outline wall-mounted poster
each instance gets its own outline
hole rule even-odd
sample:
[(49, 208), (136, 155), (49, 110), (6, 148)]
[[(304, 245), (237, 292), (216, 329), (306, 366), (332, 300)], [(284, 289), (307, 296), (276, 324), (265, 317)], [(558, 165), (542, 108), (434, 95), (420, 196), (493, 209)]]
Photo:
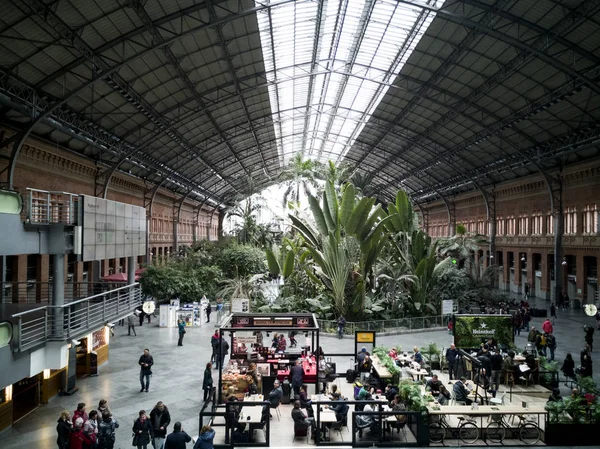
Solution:
[(510, 345), (514, 342), (513, 319), (511, 315), (462, 315), (456, 314), (454, 318), (453, 333), (454, 331), (454, 342), (457, 348), (478, 348), (482, 342), (486, 342), (490, 337), (498, 345), (505, 347)]
[(82, 242), (82, 261), (88, 261), (146, 255), (146, 239), (147, 225), (145, 208), (86, 195), (81, 195), (83, 227)]
[(257, 371), (261, 376), (266, 377), (270, 376), (270, 364), (266, 363), (261, 363), (257, 364)]
[(249, 303), (249, 299), (243, 298), (233, 298), (231, 301), (231, 311), (234, 313), (246, 313), (250, 311)]

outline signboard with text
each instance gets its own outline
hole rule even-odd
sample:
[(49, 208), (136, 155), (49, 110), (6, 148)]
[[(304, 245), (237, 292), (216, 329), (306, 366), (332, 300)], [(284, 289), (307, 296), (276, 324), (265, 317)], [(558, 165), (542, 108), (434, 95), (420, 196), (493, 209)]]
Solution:
[(455, 314), (453, 328), (454, 336), (454, 342), (457, 348), (475, 348), (479, 347), (481, 343), (486, 341), (491, 338), (500, 346), (511, 346), (514, 342), (513, 319), (511, 315), (490, 315), (486, 314), (470, 315), (465, 315)]

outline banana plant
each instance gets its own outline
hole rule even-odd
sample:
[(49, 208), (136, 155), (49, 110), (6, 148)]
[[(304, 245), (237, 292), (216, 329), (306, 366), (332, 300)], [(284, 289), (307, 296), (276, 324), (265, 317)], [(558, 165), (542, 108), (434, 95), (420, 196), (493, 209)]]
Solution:
[[(341, 201), (332, 182), (327, 181), (321, 203), (312, 195), (307, 196), (314, 222), (289, 214), (293, 226), (303, 238), (308, 249), (323, 278), (324, 285), (331, 290), (337, 312), (350, 316), (360, 313), (363, 309), (367, 279), (387, 239), (385, 223), (389, 217), (380, 205), (375, 206), (375, 199), (364, 197), (358, 200), (353, 184), (344, 185)], [(350, 277), (354, 283), (356, 292), (355, 301), (348, 305), (346, 295), (346, 283)], [(358, 247), (358, 269), (353, 271), (355, 267), (354, 247)]]

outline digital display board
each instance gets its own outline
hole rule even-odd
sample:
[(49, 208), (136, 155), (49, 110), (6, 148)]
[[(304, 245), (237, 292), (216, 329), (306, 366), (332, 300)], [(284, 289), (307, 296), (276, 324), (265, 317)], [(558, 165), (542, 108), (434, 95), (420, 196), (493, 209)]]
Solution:
[(484, 342), (491, 338), (499, 345), (504, 346), (511, 346), (514, 342), (513, 319), (511, 315), (490, 315), (486, 314), (474, 315), (468, 315), (456, 314), (454, 317), (453, 331), (454, 335), (454, 343), (457, 348), (477, 348)]
[(145, 208), (86, 195), (81, 195), (83, 224), (82, 243), (82, 261), (90, 261), (144, 255), (146, 254), (146, 235), (147, 231), (146, 212)]

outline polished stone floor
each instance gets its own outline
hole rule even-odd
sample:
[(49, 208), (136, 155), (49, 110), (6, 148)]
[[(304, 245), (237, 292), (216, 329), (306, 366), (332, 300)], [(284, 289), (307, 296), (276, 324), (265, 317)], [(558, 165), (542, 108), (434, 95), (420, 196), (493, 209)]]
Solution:
[[(79, 392), (72, 396), (56, 397), (50, 403), (40, 407), (0, 436), (0, 449), (36, 448), (46, 449), (55, 447), (56, 435), (56, 420), (63, 409), (73, 411), (78, 402), (86, 402), (88, 410), (95, 409), (100, 399), (106, 399), (121, 425), (117, 432), (117, 443), (115, 448), (131, 448), (131, 425), (140, 409), (151, 410), (157, 401), (163, 401), (169, 408), (173, 422), (179, 420), (190, 435), (198, 434), (198, 414), (202, 405), (203, 392), (201, 388), (204, 366), (210, 358), (210, 336), (214, 328), (207, 326), (188, 330), (182, 347), (177, 346), (177, 330), (160, 328), (154, 323), (140, 327), (136, 326), (137, 337), (127, 336), (126, 328), (116, 326), (116, 336), (111, 339), (109, 362), (99, 367), (99, 376), (85, 378), (78, 381)], [(585, 316), (581, 310), (571, 310), (566, 312), (561, 311), (555, 324), (555, 333), (558, 343), (556, 358), (562, 361), (567, 352), (571, 352), (577, 361), (584, 342), (583, 324), (595, 325), (593, 318)], [(452, 339), (446, 331), (431, 331), (422, 333), (382, 336), (377, 338), (378, 346), (402, 346), (403, 350), (409, 350), (414, 346), (422, 346), (431, 341), (446, 348)], [(155, 360), (149, 393), (139, 393), (138, 367), (137, 361), (144, 348), (149, 348)], [(353, 340), (322, 336), (321, 345), (328, 356), (353, 352)], [(280, 447), (293, 447), (291, 428), (276, 423), (271, 430), (286, 436), (274, 439)], [(600, 380), (599, 342), (594, 357), (594, 379)], [(338, 372), (345, 372), (350, 363), (347, 357), (337, 359)], [(515, 339), (518, 346), (525, 346), (526, 335), (522, 334)], [(543, 319), (535, 318), (533, 324), (540, 327)], [(600, 341), (600, 330), (596, 336)]]

